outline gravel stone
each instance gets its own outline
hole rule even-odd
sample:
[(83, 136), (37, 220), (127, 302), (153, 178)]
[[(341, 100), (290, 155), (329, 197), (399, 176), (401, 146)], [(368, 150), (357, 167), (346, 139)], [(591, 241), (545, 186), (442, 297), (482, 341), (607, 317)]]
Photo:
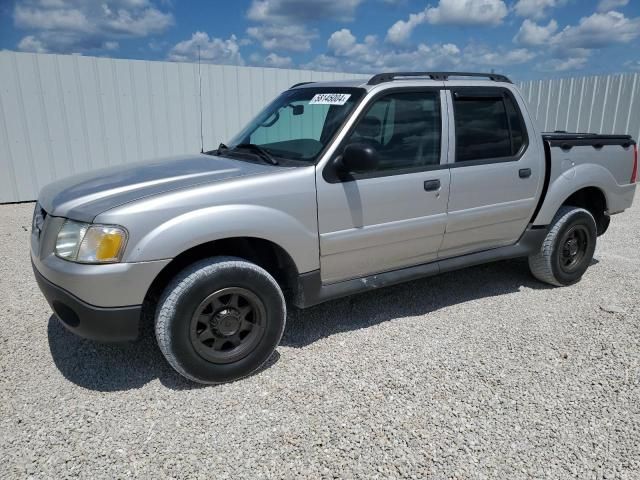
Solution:
[(239, 478), (509, 478), (640, 479), (640, 236), (640, 201), (631, 210), (614, 217), (609, 231), (599, 239), (594, 261), (580, 283), (566, 288), (552, 288), (533, 279), (523, 259), (475, 267), (324, 304), (305, 311), (290, 310), (282, 343), (261, 372), (232, 384), (204, 387), (185, 381), (168, 366), (158, 350), (152, 330), (136, 343), (116, 345), (84, 341), (67, 332), (53, 317), (32, 276), (28, 249), (32, 204), (0, 205), (0, 478)]

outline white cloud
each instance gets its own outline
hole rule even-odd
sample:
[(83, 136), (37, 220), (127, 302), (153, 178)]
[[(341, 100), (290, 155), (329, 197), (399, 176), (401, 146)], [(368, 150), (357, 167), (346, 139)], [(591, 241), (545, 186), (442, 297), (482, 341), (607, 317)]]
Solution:
[(269, 23), (283, 23), (313, 21), (326, 19), (330, 19), (342, 21), (349, 21), (353, 19), (355, 11), (358, 6), (364, 0), (306, 0), (302, 2), (298, 0), (253, 0), (247, 14), (248, 18), (253, 21)]
[(285, 56), (280, 56), (273, 52), (266, 56), (264, 62), (266, 66), (270, 66), (279, 68), (283, 68), (291, 66), (293, 62), (291, 57)]
[(252, 26), (247, 29), (248, 36), (258, 41), (266, 51), (282, 51), (303, 52), (311, 50), (311, 42), (318, 37), (317, 32), (306, 24), (322, 20), (353, 21), (356, 8), (365, 0), (307, 0), (303, 2), (299, 0), (252, 0), (251, 4), (247, 13), (247, 18), (252, 21), (259, 22), (259, 26)]
[(45, 53), (49, 51), (47, 49), (41, 41), (37, 39), (33, 36), (29, 35), (21, 39), (18, 45), (18, 49), (21, 51), (31, 52), (38, 53)]
[(415, 28), (426, 21), (426, 9), (425, 11), (416, 13), (411, 13), (407, 21), (399, 20), (388, 29), (386, 39), (389, 43), (396, 44), (401, 44), (407, 41)]
[(624, 66), (630, 70), (639, 71), (640, 71), (640, 60), (630, 60), (626, 62), (625, 61)]
[(571, 58), (564, 61), (556, 65), (556, 71), (576, 70), (581, 69), (586, 65), (588, 58), (577, 57), (575, 58)]
[(429, 69), (444, 68), (455, 68), (460, 62), (460, 50), (454, 44), (437, 44), (431, 45), (421, 44), (412, 49), (387, 48), (378, 44), (377, 38), (372, 35), (366, 36), (362, 42), (358, 42), (356, 37), (347, 29), (342, 29), (332, 34), (327, 43), (329, 49), (328, 53), (320, 55), (302, 67), (317, 70), (339, 70), (353, 72), (376, 72), (395, 69), (399, 70), (416, 69), (415, 65), (421, 65), (421, 68)]
[(327, 44), (329, 48), (335, 55), (347, 57), (366, 56), (371, 54), (376, 48), (377, 38), (372, 35), (365, 36), (364, 43), (358, 43), (355, 36), (347, 29), (342, 29), (333, 33), (328, 40)]
[(308, 31), (304, 25), (273, 25), (269, 26), (263, 26), (249, 27), (246, 32), (250, 37), (258, 41), (264, 49), (271, 51), (274, 50), (283, 50), (299, 52), (307, 51), (311, 49), (311, 41), (318, 36), (315, 32)]
[(19, 42), (18, 48), (24, 50), (37, 48), (60, 53), (82, 52), (98, 49), (113, 49), (118, 46), (117, 40), (128, 38), (138, 38), (161, 33), (171, 26), (174, 20), (172, 14), (160, 10), (149, 0), (111, 0), (108, 4), (89, 0), (17, 0), (13, 10), (13, 18), (15, 27), (33, 31)]
[(629, 2), (629, 0), (601, 0), (598, 4), (597, 10), (600, 12), (604, 12), (616, 9), (622, 7), (626, 6)]
[(456, 55), (460, 53), (460, 49), (454, 44), (448, 43), (447, 44), (443, 44), (441, 47), (441, 51), (445, 54), (452, 55)]
[(529, 19), (525, 19), (514, 39), (515, 42), (527, 46), (537, 46), (546, 44), (552, 37), (558, 28), (557, 22), (553, 19), (545, 26), (537, 24)]
[(356, 43), (356, 37), (352, 34), (350, 30), (346, 29), (341, 29), (341, 30), (334, 32), (329, 38), (327, 43), (329, 48), (339, 55), (343, 54), (352, 48)]
[(150, 50), (158, 52), (159, 51), (164, 51), (168, 46), (169, 45), (167, 41), (155, 39), (148, 42), (148, 46)]
[(91, 32), (93, 27), (83, 12), (75, 8), (54, 8), (50, 9), (18, 3), (15, 7), (13, 16), (15, 25), (17, 28), (40, 30), (66, 30), (80, 32)]
[(577, 26), (567, 26), (552, 38), (552, 43), (559, 48), (567, 49), (576, 48), (589, 49), (606, 47), (618, 43), (629, 43), (640, 35), (640, 17), (634, 18), (627, 18), (621, 13), (613, 11), (605, 13), (595, 13), (588, 17), (581, 18)]
[(293, 66), (293, 61), (291, 57), (287, 56), (280, 56), (273, 52), (263, 57), (256, 53), (252, 54), (249, 59), (251, 64), (256, 66), (260, 66), (278, 68), (287, 68)]
[(486, 47), (469, 46), (463, 50), (453, 43), (429, 44), (421, 43), (416, 46), (399, 46), (386, 43), (380, 44), (375, 36), (370, 35), (359, 41), (349, 29), (342, 29), (333, 33), (327, 42), (328, 52), (320, 55), (302, 67), (317, 70), (334, 70), (363, 73), (371, 73), (389, 70), (414, 70), (418, 68), (424, 70), (445, 70), (474, 69), (523, 63), (533, 59), (535, 54), (527, 49), (521, 48), (512, 50), (502, 49), (491, 50)]
[(481, 47), (471, 46), (464, 50), (466, 62), (473, 63), (482, 69), (482, 67), (502, 66), (520, 64), (525, 63), (533, 59), (537, 55), (533, 52), (524, 48), (520, 48), (511, 50), (499, 49), (490, 49)]
[(539, 25), (529, 19), (525, 19), (514, 39), (515, 42), (525, 46), (545, 47), (545, 55), (550, 59), (538, 64), (537, 69), (545, 71), (567, 71), (578, 70), (585, 67), (594, 50), (605, 48), (617, 44), (629, 43), (640, 36), (640, 18), (627, 18), (621, 12), (610, 11), (605, 13), (596, 13), (580, 19), (577, 25), (570, 25), (559, 31), (557, 23), (553, 18), (547, 25)]
[(424, 23), (437, 24), (468, 25), (497, 25), (501, 23), (508, 12), (506, 5), (503, 0), (440, 0), (436, 7), (429, 6), (422, 11), (410, 14), (407, 20), (398, 20), (387, 30), (386, 41), (392, 44), (401, 45), (407, 42), (415, 28)]
[(548, 13), (547, 10), (565, 4), (567, 0), (519, 0), (514, 7), (515, 13), (519, 16), (539, 20), (546, 17)]
[(429, 7), (425, 10), (426, 20), (432, 24), (478, 25), (499, 25), (507, 15), (508, 11), (504, 1), (500, 0), (440, 0), (437, 7)]
[(138, 14), (131, 10), (123, 9), (110, 9), (106, 4), (102, 4), (104, 16), (105, 25), (114, 32), (137, 37), (143, 37), (163, 31), (172, 24), (173, 18), (168, 14), (166, 14), (154, 8), (148, 8), (144, 9)]
[(557, 59), (552, 59), (537, 65), (536, 69), (543, 71), (548, 71), (561, 72), (578, 70), (583, 69), (589, 59), (585, 57), (571, 57), (573, 58)]
[(200, 49), (200, 57), (202, 62), (218, 64), (244, 65), (244, 61), (240, 51), (240, 45), (235, 35), (231, 35), (229, 39), (225, 40), (218, 38), (210, 38), (207, 33), (198, 31), (192, 34), (191, 39), (182, 41), (172, 47), (167, 56), (168, 60), (175, 61), (198, 61), (198, 49)]

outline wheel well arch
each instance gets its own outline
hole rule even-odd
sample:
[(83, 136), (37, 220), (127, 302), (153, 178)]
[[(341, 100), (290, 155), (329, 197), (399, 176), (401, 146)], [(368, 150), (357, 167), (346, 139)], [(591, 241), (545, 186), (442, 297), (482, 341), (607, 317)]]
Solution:
[(599, 187), (589, 186), (578, 190), (565, 199), (561, 206), (573, 206), (583, 208), (590, 212), (596, 221), (597, 231), (598, 235), (603, 235), (609, 226), (610, 218), (607, 214), (607, 203), (605, 194)]
[(143, 315), (152, 319), (155, 312), (155, 307), (160, 296), (173, 277), (179, 272), (196, 261), (215, 256), (233, 256), (241, 258), (256, 264), (271, 274), (282, 289), (286, 297), (291, 295), (296, 291), (298, 271), (295, 263), (289, 253), (280, 246), (270, 240), (254, 237), (233, 237), (208, 242), (192, 247), (176, 256), (170, 263), (166, 265), (156, 277), (150, 286), (145, 297), (143, 308)]

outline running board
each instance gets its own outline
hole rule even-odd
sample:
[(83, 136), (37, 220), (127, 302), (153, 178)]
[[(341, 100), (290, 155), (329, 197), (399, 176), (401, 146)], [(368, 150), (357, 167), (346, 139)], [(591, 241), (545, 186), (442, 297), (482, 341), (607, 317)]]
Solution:
[(307, 308), (331, 300), (375, 289), (435, 275), (481, 264), (527, 256), (539, 249), (547, 233), (547, 228), (527, 229), (516, 244), (436, 261), (416, 266), (409, 267), (330, 284), (322, 284), (319, 270), (298, 275), (297, 293), (294, 297), (293, 304), (300, 308)]

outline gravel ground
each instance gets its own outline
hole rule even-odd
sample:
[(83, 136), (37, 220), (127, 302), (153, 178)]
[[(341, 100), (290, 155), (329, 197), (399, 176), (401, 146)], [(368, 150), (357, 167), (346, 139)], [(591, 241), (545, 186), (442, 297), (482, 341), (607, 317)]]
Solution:
[(0, 477), (58, 478), (80, 475), (87, 478), (145, 477), (235, 478), (354, 477), (479, 478), (640, 478), (640, 201), (633, 209), (615, 218), (608, 233), (600, 239), (595, 261), (580, 284), (567, 288), (548, 288), (532, 279), (523, 260), (503, 262), (456, 272), (329, 303), (290, 316), (283, 342), (265, 370), (244, 380), (216, 387), (200, 387), (183, 380), (166, 365), (150, 334), (135, 344), (103, 345), (77, 339), (57, 324), (33, 280), (27, 247), (32, 204), (0, 206)]

